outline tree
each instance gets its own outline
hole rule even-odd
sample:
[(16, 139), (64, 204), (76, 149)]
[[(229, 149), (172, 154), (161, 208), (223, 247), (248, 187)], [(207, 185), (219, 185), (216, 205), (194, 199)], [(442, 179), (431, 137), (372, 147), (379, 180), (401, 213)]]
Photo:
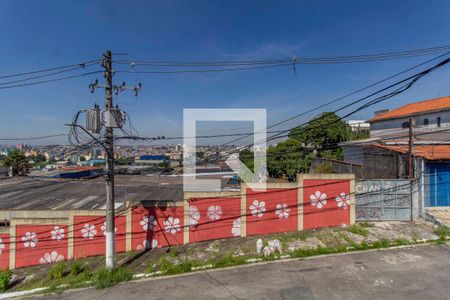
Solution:
[[(310, 121), (307, 126), (292, 129), (287, 140), (269, 147), (267, 151), (267, 166), (270, 177), (286, 177), (290, 180), (295, 180), (296, 174), (309, 172), (312, 160), (317, 156), (326, 158), (337, 159), (343, 159), (343, 151), (337, 144), (349, 140), (352, 136), (350, 126), (339, 118), (335, 113), (326, 112)], [(248, 150), (244, 150), (240, 152), (240, 157), (247, 167), (253, 167), (253, 154)]]
[[(323, 152), (329, 150), (335, 150), (339, 148), (338, 144), (350, 139), (352, 134), (350, 126), (338, 116), (334, 113), (330, 112), (324, 112), (319, 116), (310, 121), (305, 127), (297, 127), (292, 130), (289, 135), (289, 138), (296, 139), (306, 147), (317, 151), (318, 155)], [(327, 155), (331, 155), (329, 151)]]
[(86, 161), (86, 158), (84, 156), (80, 156), (79, 159), (80, 162), (85, 161)]
[(15, 176), (26, 176), (29, 172), (31, 168), (31, 166), (27, 158), (22, 152), (15, 150), (11, 152), (10, 152), (8, 156), (5, 161), (5, 166), (10, 167), (12, 171), (12, 175)]

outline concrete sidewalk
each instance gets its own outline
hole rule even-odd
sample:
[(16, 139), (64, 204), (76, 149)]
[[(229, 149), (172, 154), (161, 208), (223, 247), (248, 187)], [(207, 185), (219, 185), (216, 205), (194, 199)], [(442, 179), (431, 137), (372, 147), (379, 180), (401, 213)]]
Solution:
[(450, 248), (448, 244), (442, 245), (420, 245), (419, 246), (318, 257), (302, 260), (293, 260), (246, 266), (222, 270), (208, 271), (164, 278), (156, 278), (122, 284), (106, 290), (85, 289), (65, 292), (61, 295), (51, 295), (43, 296), (44, 299), (69, 299), (84, 300), (105, 299), (109, 300), (120, 299), (231, 299), (363, 299), (447, 299), (450, 294)]
[(431, 208), (426, 208), (426, 212), (435, 220), (440, 224), (450, 227), (450, 207), (429, 207)]

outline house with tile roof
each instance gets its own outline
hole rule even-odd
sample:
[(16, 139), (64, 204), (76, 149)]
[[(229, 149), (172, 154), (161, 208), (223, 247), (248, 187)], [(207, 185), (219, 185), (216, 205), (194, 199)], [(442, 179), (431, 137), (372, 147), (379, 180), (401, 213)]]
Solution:
[(450, 96), (411, 103), (392, 110), (385, 110), (367, 121), (370, 125), (370, 138), (342, 143), (340, 144), (344, 151), (344, 159), (346, 163), (362, 165), (360, 178), (369, 179), (395, 179), (408, 178), (409, 164), (409, 121), (413, 120), (413, 149), (412, 149), (414, 177), (420, 183), (422, 207), (439, 206), (450, 206)]
[(366, 122), (370, 123), (370, 133), (371, 137), (378, 137), (396, 134), (408, 131), (410, 118), (414, 119), (414, 127), (416, 131), (441, 131), (446, 128), (450, 128), (450, 96), (442, 97), (408, 104), (392, 110), (377, 114)]

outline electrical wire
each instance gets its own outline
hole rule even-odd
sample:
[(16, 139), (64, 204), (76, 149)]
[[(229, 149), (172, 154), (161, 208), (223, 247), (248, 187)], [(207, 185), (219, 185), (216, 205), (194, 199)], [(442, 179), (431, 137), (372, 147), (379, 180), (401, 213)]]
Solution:
[(90, 72), (79, 74), (63, 77), (52, 79), (45, 80), (27, 83), (13, 85), (5, 86), (0, 86), (0, 89), (6, 89), (20, 87), (24, 86), (28, 86), (46, 83), (55, 82), (65, 80), (87, 76), (89, 75), (102, 73), (102, 71), (94, 71)]
[(49, 72), (58, 70), (70, 68), (78, 66), (78, 67), (84, 64), (85, 65), (89, 64), (100, 61), (98, 60), (92, 60), (84, 62), (75, 64), (74, 64), (63, 66), (50, 68), (42, 69), (40, 70), (27, 72), (14, 74), (0, 76), (0, 79), (15, 77), (23, 76), (28, 75), (36, 74), (45, 72)]

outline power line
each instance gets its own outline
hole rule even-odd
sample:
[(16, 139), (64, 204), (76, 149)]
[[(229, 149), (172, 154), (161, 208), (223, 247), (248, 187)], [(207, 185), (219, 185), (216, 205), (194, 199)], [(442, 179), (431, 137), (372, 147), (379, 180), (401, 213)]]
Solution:
[(58, 70), (70, 68), (78, 66), (78, 67), (82, 67), (83, 65), (87, 65), (96, 62), (98, 62), (98, 60), (91, 60), (85, 62), (74, 64), (57, 67), (49, 68), (33, 71), (21, 73), (6, 75), (0, 76), (0, 79), (29, 75), (41, 73), (45, 72), (49, 72)]
[[(334, 103), (338, 102), (343, 99), (344, 99), (361, 92), (368, 89), (394, 78), (399, 76), (419, 67), (445, 56), (449, 54), (450, 52), (447, 52), (443, 54), (411, 67), (405, 70), (368, 85), (364, 87), (334, 99), (316, 107), (299, 114), (293, 116), (289, 118), (275, 123), (266, 128), (269, 129), (275, 127), (293, 120), (310, 113)], [(250, 135), (236, 139), (226, 143), (226, 145), (236, 142), (245, 138), (252, 135), (251, 133)]]
[(68, 136), (68, 134), (66, 133), (60, 133), (62, 134), (57, 134), (42, 136), (31, 137), (15, 138), (0, 138), (1, 141), (12, 141), (29, 140), (34, 140), (45, 139), (62, 136)]
[(94, 74), (102, 73), (102, 71), (93, 71), (91, 72), (83, 73), (69, 76), (52, 79), (45, 80), (32, 82), (28, 83), (19, 84), (6, 86), (0, 86), (0, 89), (6, 89), (20, 87), (24, 86), (28, 86), (46, 83), (54, 82), (71, 79), (77, 78)]
[(225, 61), (221, 60), (217, 61), (212, 60), (206, 61), (153, 60), (121, 60), (113, 61), (119, 64), (129, 64), (133, 66), (140, 65), (144, 65), (160, 67), (191, 66), (197, 67), (210, 66), (226, 66), (247, 65), (270, 64), (289, 63), (289, 65), (296, 64), (325, 64), (346, 63), (350, 63), (371, 61), (386, 60), (428, 55), (441, 52), (446, 52), (450, 50), (450, 45), (445, 45), (443, 46), (433, 47), (410, 50), (391, 52), (368, 54), (359, 55), (339, 56), (311, 57), (306, 57), (296, 56), (293, 58), (283, 58), (267, 60), (247, 60)]
[(83, 64), (79, 66), (68, 69), (59, 70), (57, 71), (44, 74), (31, 77), (23, 78), (24, 79), (19, 79), (7, 82), (0, 82), (0, 85), (6, 85), (21, 82), (32, 80), (55, 75), (80, 69), (83, 69), (90, 66), (94, 65), (96, 63), (91, 63), (89, 64)]
[(166, 70), (156, 71), (137, 71), (117, 70), (116, 72), (120, 73), (124, 73), (147, 74), (167, 74), (190, 73), (198, 73), (221, 72), (236, 71), (251, 70), (258, 69), (277, 68), (282, 67), (289, 66), (293, 65), (290, 63), (283, 63), (279, 64), (275, 64), (259, 66), (244, 67), (236, 68), (209, 69), (191, 69), (164, 71)]

